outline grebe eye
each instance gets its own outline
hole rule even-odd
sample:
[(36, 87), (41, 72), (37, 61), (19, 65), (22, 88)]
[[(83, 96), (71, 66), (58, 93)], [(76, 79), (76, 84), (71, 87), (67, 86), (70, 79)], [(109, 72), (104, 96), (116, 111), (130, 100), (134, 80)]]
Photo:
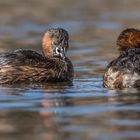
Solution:
[(60, 54), (60, 49), (58, 48), (56, 48), (56, 54)]
[(55, 42), (52, 44), (57, 45), (57, 43)]
[(61, 43), (63, 40), (63, 38), (61, 38), (60, 41)]

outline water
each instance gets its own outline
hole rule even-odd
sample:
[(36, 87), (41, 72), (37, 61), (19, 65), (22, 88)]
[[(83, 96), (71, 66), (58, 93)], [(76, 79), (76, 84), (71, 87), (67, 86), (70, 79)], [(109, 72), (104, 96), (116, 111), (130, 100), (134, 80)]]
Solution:
[(104, 88), (102, 84), (102, 78), (106, 65), (117, 56), (117, 51), (115, 44), (117, 37), (122, 30), (128, 27), (140, 28), (140, 0), (134, 0), (115, 1), (109, 0), (88, 0), (84, 1), (64, 0), (53, 1), (45, 0), (32, 0), (28, 1), (24, 0), (4, 0), (6, 1), (0, 1), (0, 51), (1, 53), (19, 48), (29, 48), (34, 49), (39, 52), (41, 52), (41, 38), (46, 30), (51, 27), (62, 27), (68, 30), (70, 37), (70, 47), (67, 55), (68, 55), (74, 64), (75, 72), (75, 78), (72, 85), (56, 84), (46, 84), (14, 85), (0, 86), (0, 140), (17, 140), (21, 139), (40, 140), (110, 140), (136, 140), (140, 139), (140, 91), (136, 89), (113, 90), (113, 89)]

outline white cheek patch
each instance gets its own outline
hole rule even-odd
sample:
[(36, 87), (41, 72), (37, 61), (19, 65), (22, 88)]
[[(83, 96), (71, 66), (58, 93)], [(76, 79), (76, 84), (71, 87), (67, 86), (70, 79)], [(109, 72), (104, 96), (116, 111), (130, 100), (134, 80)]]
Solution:
[(56, 50), (56, 54), (60, 54), (60, 50), (57, 46), (55, 52)]

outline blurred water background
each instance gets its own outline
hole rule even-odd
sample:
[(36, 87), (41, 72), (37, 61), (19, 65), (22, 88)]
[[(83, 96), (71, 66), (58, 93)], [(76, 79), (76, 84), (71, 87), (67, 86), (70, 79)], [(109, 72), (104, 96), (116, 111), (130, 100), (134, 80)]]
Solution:
[(77, 0), (6, 0), (0, 0), (0, 53), (8, 52), (18, 48), (28, 48), (41, 52), (41, 40), (44, 33), (49, 27), (61, 27), (67, 29), (70, 35), (70, 47), (67, 55), (69, 56), (73, 63), (75, 68), (75, 77), (73, 85), (51, 84), (43, 84), (17, 85), (14, 87), (8, 87), (0, 86), (0, 140), (73, 140), (136, 140), (140, 139), (140, 91), (136, 89), (115, 90), (104, 88), (102, 84), (102, 76), (108, 63), (117, 56), (116, 39), (121, 31), (126, 28), (131, 27), (140, 29), (140, 0), (87, 0), (85, 1)]

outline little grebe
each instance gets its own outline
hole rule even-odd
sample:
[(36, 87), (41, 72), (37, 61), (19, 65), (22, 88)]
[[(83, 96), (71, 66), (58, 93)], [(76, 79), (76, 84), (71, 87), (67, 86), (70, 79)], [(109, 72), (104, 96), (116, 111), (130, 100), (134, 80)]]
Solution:
[(20, 49), (13, 51), (15, 52), (2, 54), (0, 56), (0, 84), (10, 84), (15, 83), (42, 82), (72, 82), (73, 80), (73, 66), (71, 62), (65, 55), (66, 52), (69, 46), (68, 43), (69, 36), (67, 31), (61, 28), (50, 28), (45, 34), (43, 38), (42, 51), (43, 49), (43, 55), (40, 54), (32, 50), (24, 50)]
[(119, 57), (112, 61), (108, 66), (103, 78), (104, 84), (105, 87), (114, 88), (130, 88), (128, 87), (140, 88), (140, 30), (131, 28), (124, 30), (119, 36), (117, 40), (117, 43), (118, 49), (120, 52), (120, 53)]

